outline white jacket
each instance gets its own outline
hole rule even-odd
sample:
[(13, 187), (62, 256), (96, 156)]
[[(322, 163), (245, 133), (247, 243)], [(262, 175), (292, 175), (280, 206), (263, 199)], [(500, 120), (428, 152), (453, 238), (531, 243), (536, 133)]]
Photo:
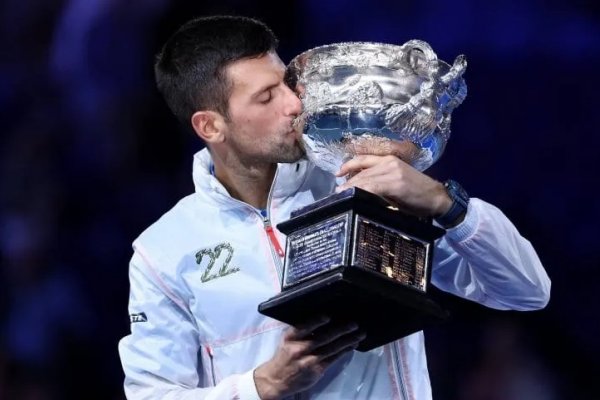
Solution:
[[(125, 373), (125, 389), (128, 399), (258, 399), (252, 375), (253, 369), (271, 358), (276, 349), (286, 325), (257, 313), (257, 304), (279, 293), (282, 261), (266, 229), (288, 218), (291, 211), (330, 193), (334, 185), (333, 177), (305, 161), (280, 165), (269, 197), (268, 220), (264, 220), (258, 210), (229, 196), (224, 188), (209, 172), (210, 156), (207, 150), (203, 150), (194, 157), (194, 181), (197, 192), (186, 197), (136, 239), (130, 267), (130, 296), (131, 334), (122, 339), (119, 345), (120, 356)], [(531, 310), (544, 307), (549, 300), (550, 282), (533, 248), (498, 209), (480, 200), (472, 198), (464, 221), (436, 242), (432, 281), (438, 288), (497, 309)], [(354, 352), (342, 358), (328, 369), (322, 379), (306, 393), (294, 397), (305, 399), (432, 399), (424, 346), (423, 333), (420, 332), (368, 352)], [(275, 229), (278, 243), (284, 246), (285, 237)]]

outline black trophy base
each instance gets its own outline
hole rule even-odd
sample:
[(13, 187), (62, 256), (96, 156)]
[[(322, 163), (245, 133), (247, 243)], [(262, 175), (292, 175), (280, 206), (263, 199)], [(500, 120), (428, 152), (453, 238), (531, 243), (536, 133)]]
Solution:
[(358, 323), (360, 330), (367, 334), (356, 350), (367, 351), (447, 320), (449, 314), (425, 294), (412, 288), (403, 286), (376, 273), (356, 267), (341, 267), (295, 286), (275, 296), (259, 305), (259, 312), (293, 326), (300, 324), (319, 315), (326, 315), (333, 321)]

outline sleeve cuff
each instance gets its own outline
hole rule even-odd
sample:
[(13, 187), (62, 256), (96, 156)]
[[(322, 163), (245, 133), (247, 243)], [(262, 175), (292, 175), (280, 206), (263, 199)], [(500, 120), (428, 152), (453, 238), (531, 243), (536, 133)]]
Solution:
[(446, 238), (455, 243), (461, 242), (471, 237), (476, 231), (479, 225), (479, 217), (478, 204), (479, 200), (475, 198), (471, 198), (468, 205), (464, 220), (456, 226), (446, 230)]
[(240, 400), (261, 400), (257, 391), (253, 376), (254, 370), (251, 370), (241, 375), (238, 381), (238, 391)]

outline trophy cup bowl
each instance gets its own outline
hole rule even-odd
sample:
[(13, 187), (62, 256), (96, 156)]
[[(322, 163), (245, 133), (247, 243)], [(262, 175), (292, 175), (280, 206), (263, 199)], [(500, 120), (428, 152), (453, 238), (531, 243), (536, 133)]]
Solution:
[[(449, 314), (427, 295), (435, 240), (444, 234), (444, 230), (433, 225), (430, 219), (406, 215), (385, 199), (358, 188), (352, 188), (320, 200), (294, 211), (288, 220), (277, 225), (278, 229), (287, 235), (282, 292), (258, 305), (259, 312), (294, 326), (318, 315), (326, 315), (335, 321), (357, 323), (367, 335), (356, 350), (366, 351), (446, 320)], [(462, 76), (466, 68), (465, 56), (458, 56), (452, 66), (438, 59), (429, 45), (421, 40), (411, 40), (400, 46), (382, 43), (358, 42), (337, 43), (314, 48), (295, 57), (286, 68), (286, 83), (299, 94), (303, 104), (303, 114), (297, 119), (307, 157), (321, 169), (335, 174), (344, 162), (359, 154), (395, 155), (422, 172), (442, 155), (450, 133), (451, 112), (466, 98), (466, 85)]]

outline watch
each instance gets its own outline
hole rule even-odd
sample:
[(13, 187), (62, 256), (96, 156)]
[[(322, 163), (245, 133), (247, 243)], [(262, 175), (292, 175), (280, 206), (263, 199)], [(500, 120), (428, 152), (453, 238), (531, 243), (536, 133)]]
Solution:
[(435, 218), (436, 222), (446, 229), (451, 228), (457, 225), (460, 218), (466, 213), (469, 201), (469, 196), (467, 193), (459, 183), (451, 179), (444, 182), (444, 186), (448, 195), (452, 199), (452, 204), (449, 210), (444, 214)]

